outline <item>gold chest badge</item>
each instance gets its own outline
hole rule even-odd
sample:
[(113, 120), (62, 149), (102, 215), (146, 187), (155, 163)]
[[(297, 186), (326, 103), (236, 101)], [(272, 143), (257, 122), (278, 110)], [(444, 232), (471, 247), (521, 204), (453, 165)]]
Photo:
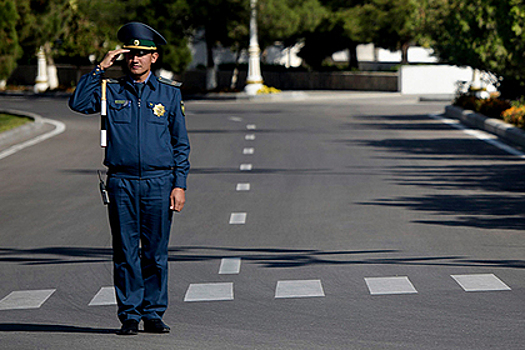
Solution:
[(165, 113), (165, 107), (161, 104), (157, 104), (153, 107), (153, 111), (154, 113), (157, 117), (162, 117)]

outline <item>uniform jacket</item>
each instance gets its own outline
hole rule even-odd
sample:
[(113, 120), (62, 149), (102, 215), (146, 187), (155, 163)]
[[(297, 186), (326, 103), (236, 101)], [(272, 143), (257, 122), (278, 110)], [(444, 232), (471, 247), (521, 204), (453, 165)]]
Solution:
[[(130, 77), (124, 77), (117, 80), (109, 80), (107, 86), (107, 144), (104, 163), (109, 169), (110, 173), (133, 177), (149, 177), (161, 174), (171, 170), (175, 174), (174, 187), (186, 188), (186, 180), (189, 170), (189, 157), (190, 147), (185, 122), (180, 90), (169, 80), (156, 77), (152, 74), (149, 78), (140, 97), (136, 91), (133, 82)], [(73, 96), (69, 99), (69, 105), (72, 110), (86, 114), (90, 114), (100, 112), (101, 104), (101, 82), (103, 71), (96, 67), (92, 72), (85, 75), (81, 78)]]

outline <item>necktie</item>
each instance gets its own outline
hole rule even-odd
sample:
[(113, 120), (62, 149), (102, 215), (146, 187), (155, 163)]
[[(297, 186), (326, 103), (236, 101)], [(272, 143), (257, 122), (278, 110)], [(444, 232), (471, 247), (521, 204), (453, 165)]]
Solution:
[(142, 94), (145, 84), (146, 83), (135, 83), (135, 87), (137, 91), (138, 97), (140, 98)]

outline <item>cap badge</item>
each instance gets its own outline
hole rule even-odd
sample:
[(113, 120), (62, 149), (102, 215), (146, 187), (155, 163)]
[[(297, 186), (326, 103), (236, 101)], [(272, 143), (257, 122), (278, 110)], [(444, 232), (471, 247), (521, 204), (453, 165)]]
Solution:
[(140, 45), (140, 41), (136, 39), (135, 41), (134, 39), (134, 44), (135, 46), (139, 46)]
[(154, 113), (157, 117), (162, 117), (165, 113), (165, 107), (161, 104), (157, 104), (153, 107), (153, 111)]

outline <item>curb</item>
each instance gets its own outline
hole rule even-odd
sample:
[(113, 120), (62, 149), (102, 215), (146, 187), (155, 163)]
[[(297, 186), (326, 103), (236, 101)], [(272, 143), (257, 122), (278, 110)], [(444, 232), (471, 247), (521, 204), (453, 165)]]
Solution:
[(449, 105), (445, 107), (445, 115), (460, 120), (466, 124), (473, 127), (484, 130), (521, 146), (525, 147), (525, 131), (509, 124), (501, 120), (490, 118), (470, 110), (465, 110), (459, 107)]
[(8, 109), (0, 109), (0, 113), (10, 114), (17, 116), (25, 117), (33, 120), (34, 121), (29, 123), (7, 131), (0, 133), (0, 146), (15, 142), (21, 138), (29, 136), (33, 134), (44, 126), (44, 121), (42, 117), (34, 113)]

